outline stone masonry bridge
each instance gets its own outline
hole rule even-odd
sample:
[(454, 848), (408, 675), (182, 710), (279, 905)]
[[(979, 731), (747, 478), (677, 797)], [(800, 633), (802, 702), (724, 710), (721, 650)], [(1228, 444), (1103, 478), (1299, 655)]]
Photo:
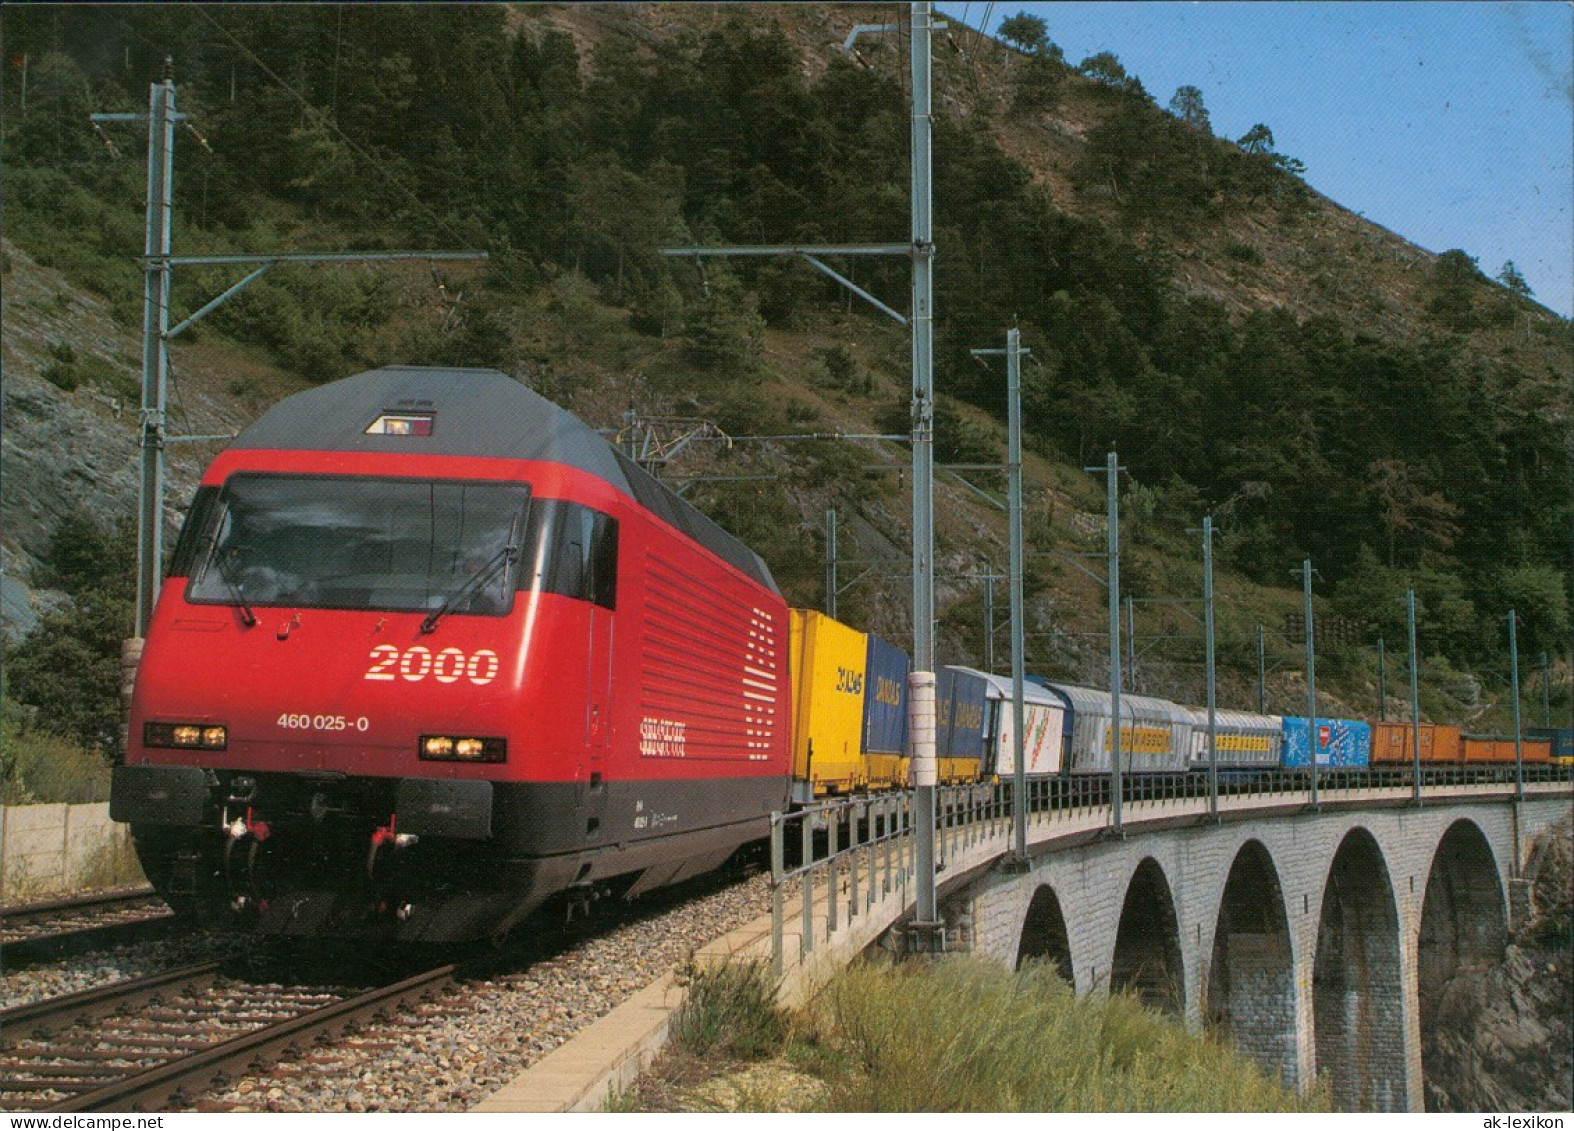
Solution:
[[(942, 789), (937, 885), (946, 945), (1016, 965), (1030, 959), (1053, 961), (1081, 994), (1130, 990), (1194, 1028), (1210, 1027), (1294, 1087), (1326, 1079), (1336, 1108), (1362, 1111), (1423, 1110), (1422, 1038), (1446, 981), (1458, 970), (1499, 960), (1510, 928), (1530, 911), (1530, 892), (1540, 860), (1533, 848), (1538, 833), (1574, 812), (1574, 785), (1563, 770), (1557, 780), (1515, 781), (1431, 782), (1417, 805), (1412, 784), (1348, 782), (1323, 792), (1317, 806), (1289, 779), (1218, 797), (1155, 794), (1128, 781), (1122, 829), (1114, 832), (1106, 795), (1030, 794), (1026, 860), (1016, 858), (1007, 787)], [(856, 956), (881, 943), (901, 949), (915, 910), (911, 793), (836, 802), (773, 820), (773, 913), (706, 946), (696, 962), (761, 962), (775, 968), (782, 1002), (800, 1003)], [(668, 974), (554, 1052), (477, 1109), (489, 1112), (597, 1110), (608, 1095), (628, 1086), (661, 1045), (685, 993), (677, 974)], [(806, 864), (788, 863), (789, 838), (813, 849)]]
[[(1294, 1087), (1326, 1079), (1336, 1108), (1361, 1111), (1424, 1110), (1422, 1034), (1444, 985), (1457, 970), (1501, 959), (1509, 927), (1528, 911), (1535, 834), (1574, 809), (1569, 782), (1526, 783), (1521, 801), (1512, 782), (1431, 786), (1418, 807), (1408, 785), (1327, 791), (1314, 809), (1303, 791), (1222, 796), (1214, 817), (1204, 796), (1127, 801), (1123, 831), (1112, 836), (1107, 805), (1062, 806), (1030, 814), (1027, 861), (1013, 861), (1009, 806), (987, 800), (950, 819), (940, 837), (939, 905), (949, 948), (989, 956), (1014, 966), (1033, 957), (1054, 962), (1079, 993), (1131, 990), (1195, 1028), (1211, 1027)], [(822, 862), (808, 892), (784, 898), (778, 933), (784, 999), (801, 998), (866, 946), (900, 931), (914, 913), (910, 848), (900, 835), (841, 852), (835, 873)], [(803, 944), (804, 901), (810, 909), (809, 949)], [(758, 956), (770, 942), (767, 934), (745, 948)], [(837, 891), (834, 917), (824, 893)]]

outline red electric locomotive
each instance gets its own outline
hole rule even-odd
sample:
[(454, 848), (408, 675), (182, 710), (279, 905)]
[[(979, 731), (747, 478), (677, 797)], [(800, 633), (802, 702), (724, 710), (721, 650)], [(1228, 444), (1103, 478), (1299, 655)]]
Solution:
[(241, 911), (267, 933), (455, 940), (501, 933), (552, 895), (615, 888), (631, 895), (717, 866), (743, 844), (767, 835), (769, 813), (789, 800), (788, 610), (762, 559), (635, 466), (578, 419), (495, 370), (389, 367), (290, 396), (248, 428), (207, 470), (183, 529), (146, 640), (133, 698), (126, 763), (114, 771), (111, 814), (131, 827), (148, 878), (177, 909)]

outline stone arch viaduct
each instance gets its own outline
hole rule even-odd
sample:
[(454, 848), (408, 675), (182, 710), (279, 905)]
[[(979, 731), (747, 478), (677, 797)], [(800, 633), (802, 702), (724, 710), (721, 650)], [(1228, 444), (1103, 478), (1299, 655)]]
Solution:
[[(1014, 966), (1031, 959), (1054, 962), (1080, 994), (1130, 990), (1193, 1027), (1217, 1031), (1289, 1085), (1304, 1088), (1325, 1080), (1337, 1109), (1364, 1111), (1424, 1111), (1423, 1033), (1449, 978), (1460, 969), (1497, 962), (1513, 925), (1529, 911), (1533, 842), (1540, 831), (1574, 812), (1568, 781), (1528, 783), (1521, 798), (1512, 782), (1429, 788), (1418, 805), (1410, 788), (1356, 788), (1309, 805), (1304, 792), (1221, 797), (1215, 814), (1204, 797), (1128, 803), (1124, 828), (1113, 834), (1106, 805), (1031, 814), (1026, 861), (1014, 858), (1008, 806), (989, 809), (940, 835), (939, 907), (949, 950), (968, 950)], [(802, 911), (790, 908), (777, 931), (785, 1000), (800, 998), (867, 946), (900, 933), (915, 911), (908, 868), (881, 879), (873, 853), (861, 879), (855, 852), (813, 898), (806, 947)], [(836, 891), (835, 915), (823, 894), (826, 886)]]

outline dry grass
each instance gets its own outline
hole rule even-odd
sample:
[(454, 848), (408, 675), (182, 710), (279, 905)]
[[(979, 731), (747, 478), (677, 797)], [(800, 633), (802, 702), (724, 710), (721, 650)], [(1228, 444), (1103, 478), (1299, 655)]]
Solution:
[(29, 726), (17, 719), (8, 706), (0, 732), (0, 801), (7, 805), (58, 803), (87, 803), (108, 800), (111, 771), (98, 754), (83, 748), (69, 739)]
[(818, 1041), (842, 1053), (834, 1061), (845, 1066), (830, 1082), (826, 1106), (841, 1111), (1319, 1111), (1321, 1097), (1303, 1098), (1285, 1089), (1233, 1049), (1192, 1033), (1125, 996), (1079, 999), (1048, 965), (1035, 965), (1015, 973), (983, 960), (957, 957), (924, 964), (865, 964), (849, 969), (814, 1006), (810, 1031)]
[(628, 1111), (793, 1111), (845, 1112), (1002, 1111), (1326, 1111), (1323, 1092), (1300, 1097), (1230, 1047), (1185, 1030), (1127, 997), (1079, 999), (1047, 964), (1015, 972), (982, 960), (956, 956), (934, 962), (866, 963), (848, 969), (803, 1013), (785, 1014), (760, 997), (750, 975), (697, 976), (706, 1017), (726, 1017), (726, 1024), (704, 1021), (702, 1030), (780, 1034), (773, 1049), (751, 1039), (753, 1056), (711, 1045), (675, 1044), (623, 1100)]

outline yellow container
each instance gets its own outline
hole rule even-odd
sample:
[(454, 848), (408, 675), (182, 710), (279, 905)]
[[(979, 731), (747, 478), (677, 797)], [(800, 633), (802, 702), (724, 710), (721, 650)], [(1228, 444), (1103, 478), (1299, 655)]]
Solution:
[(792, 674), (794, 778), (811, 783), (814, 795), (845, 793), (867, 785), (862, 744), (867, 655), (867, 636), (815, 610), (791, 609), (790, 660)]

